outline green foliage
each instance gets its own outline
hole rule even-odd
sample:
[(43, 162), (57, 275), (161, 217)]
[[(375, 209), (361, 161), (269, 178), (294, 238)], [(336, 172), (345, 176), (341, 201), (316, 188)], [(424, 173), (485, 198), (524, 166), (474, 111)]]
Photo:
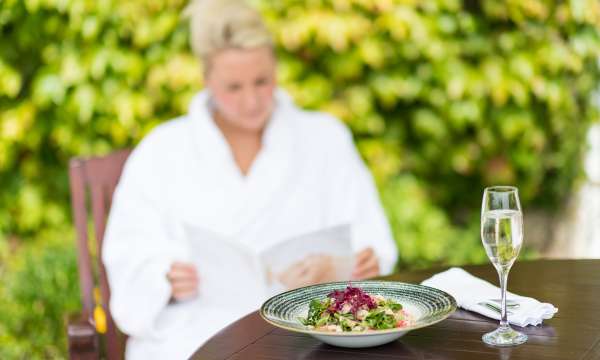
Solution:
[(6, 253), (0, 257), (10, 270), (10, 274), (0, 272), (0, 276), (3, 280), (0, 290), (0, 359), (54, 359), (66, 356), (66, 333), (65, 318), (67, 314), (80, 310), (80, 302), (76, 258), (72, 244), (63, 240), (64, 233), (72, 234), (72, 230), (41, 232), (35, 241), (26, 244), (11, 254)]
[(581, 157), (589, 124), (599, 117), (591, 96), (600, 83), (600, 4), (596, 1), (556, 1), (548, 0), (492, 1), (427, 0), (423, 1), (327, 0), (302, 1), (283, 0), (274, 5), (270, 0), (259, 1), (278, 42), (281, 62), (279, 79), (302, 106), (331, 112), (348, 123), (355, 135), (359, 147), (378, 181), (400, 250), (401, 267), (422, 267), (437, 263), (482, 261), (484, 257), (478, 238), (478, 217), (483, 187), (494, 184), (512, 184), (519, 187), (524, 208), (536, 207), (557, 208), (570, 193), (581, 171)]
[[(569, 194), (580, 171), (585, 131), (597, 114), (590, 104), (592, 91), (600, 82), (597, 60), (600, 55), (600, 4), (595, 0), (460, 1), (456, 0), (255, 0), (271, 26), (278, 48), (280, 81), (301, 106), (327, 111), (344, 120), (353, 130), (360, 150), (378, 182), (400, 251), (402, 268), (426, 267), (432, 264), (478, 262), (485, 259), (478, 237), (478, 211), (484, 185), (507, 183), (519, 186), (524, 206), (553, 208)], [(114, 1), (3, 0), (0, 11), (0, 225), (0, 358), (65, 356), (62, 315), (78, 303), (72, 235), (56, 230), (70, 227), (67, 164), (72, 156), (104, 154), (115, 149), (135, 145), (154, 125), (185, 112), (190, 97), (202, 86), (202, 69), (189, 51), (187, 25), (179, 17), (186, 0), (142, 0)]]
[(475, 263), (481, 263), (487, 258), (479, 239), (479, 217), (470, 220), (470, 226), (465, 228), (458, 228), (453, 225), (443, 210), (433, 204), (416, 178), (408, 175), (403, 175), (386, 184), (382, 192), (382, 201), (387, 210), (392, 229), (396, 237), (401, 260), (399, 264), (401, 268), (425, 268), (433, 265)]
[(0, 182), (3, 188), (0, 197), (0, 226), (8, 234), (31, 234), (45, 226), (55, 227), (68, 221), (68, 184), (66, 171), (68, 159), (76, 155), (104, 154), (116, 148), (132, 146), (151, 128), (158, 123), (186, 111), (187, 101), (201, 85), (201, 69), (187, 48), (187, 26), (178, 19), (184, 1), (98, 1), (7, 1), (3, 2), (0, 14), (3, 41), (0, 46), (0, 91)]

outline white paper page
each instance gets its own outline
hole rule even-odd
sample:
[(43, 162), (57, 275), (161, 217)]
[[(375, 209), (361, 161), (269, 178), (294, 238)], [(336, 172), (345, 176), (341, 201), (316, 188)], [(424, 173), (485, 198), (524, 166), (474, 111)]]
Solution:
[[(354, 263), (354, 256), (352, 248), (350, 225), (345, 224), (297, 236), (280, 242), (264, 251), (260, 255), (261, 261), (265, 267), (265, 273), (270, 273), (275, 277), (282, 272), (295, 263), (303, 260), (311, 255), (327, 255), (333, 258), (335, 271), (334, 280), (342, 281), (350, 279)], [(270, 293), (284, 289), (274, 289), (270, 283), (271, 288)]]
[(266, 293), (266, 284), (263, 267), (260, 265), (258, 256), (249, 248), (233, 239), (219, 235), (205, 229), (187, 224), (184, 226), (189, 247), (190, 257), (197, 267), (200, 279), (198, 302), (204, 307), (234, 308), (242, 312), (256, 310), (264, 300)]

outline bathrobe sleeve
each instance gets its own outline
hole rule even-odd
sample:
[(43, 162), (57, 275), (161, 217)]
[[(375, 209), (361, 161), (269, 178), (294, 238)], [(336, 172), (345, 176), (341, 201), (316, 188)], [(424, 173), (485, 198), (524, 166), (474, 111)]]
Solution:
[(103, 245), (102, 258), (106, 269), (111, 290), (110, 311), (117, 325), (122, 331), (131, 336), (160, 338), (159, 329), (156, 328), (156, 322), (160, 313), (168, 304), (170, 297), (170, 285), (165, 276), (176, 257), (177, 246), (172, 239), (160, 197), (164, 189), (165, 175), (169, 171), (165, 167), (158, 172), (163, 154), (158, 153), (161, 147), (156, 145), (151, 133), (131, 154), (126, 164), (114, 196)]
[(330, 120), (336, 123), (334, 131), (329, 133), (329, 140), (331, 155), (329, 169), (333, 183), (329, 189), (333, 196), (332, 202), (334, 214), (344, 214), (345, 218), (350, 219), (352, 231), (352, 240), (355, 250), (359, 251), (367, 247), (373, 248), (379, 260), (380, 270), (382, 275), (390, 274), (394, 269), (398, 254), (388, 221), (380, 201), (379, 194), (369, 170), (364, 163), (354, 144), (351, 133), (343, 124), (336, 119)]

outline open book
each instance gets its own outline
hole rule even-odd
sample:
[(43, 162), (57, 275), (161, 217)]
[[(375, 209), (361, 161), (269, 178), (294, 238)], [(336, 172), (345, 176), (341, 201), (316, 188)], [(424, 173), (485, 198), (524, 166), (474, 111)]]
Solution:
[(265, 250), (258, 252), (235, 239), (216, 234), (205, 229), (185, 224), (185, 230), (189, 248), (189, 256), (196, 265), (200, 278), (200, 298), (213, 305), (239, 306), (241, 296), (243, 301), (254, 308), (258, 307), (266, 297), (286, 289), (274, 279), (292, 265), (311, 255), (323, 254), (333, 257), (335, 275), (332, 277), (337, 280), (349, 280), (354, 263), (349, 225), (341, 225), (305, 234), (280, 241)]

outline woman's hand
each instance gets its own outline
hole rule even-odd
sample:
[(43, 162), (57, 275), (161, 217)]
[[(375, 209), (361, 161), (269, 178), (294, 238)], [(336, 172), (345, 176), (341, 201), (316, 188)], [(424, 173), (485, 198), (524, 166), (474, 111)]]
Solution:
[(196, 297), (198, 293), (199, 278), (195, 265), (188, 263), (174, 262), (167, 274), (167, 278), (171, 286), (171, 296), (173, 300), (178, 301), (187, 300)]
[(312, 255), (292, 265), (283, 272), (278, 275), (277, 278), (286, 288), (293, 289), (304, 286), (331, 281), (335, 280), (335, 270), (332, 257), (325, 255)]
[(356, 260), (352, 276), (353, 279), (358, 280), (375, 277), (380, 275), (379, 262), (377, 257), (372, 248), (369, 247), (359, 252), (356, 256)]

